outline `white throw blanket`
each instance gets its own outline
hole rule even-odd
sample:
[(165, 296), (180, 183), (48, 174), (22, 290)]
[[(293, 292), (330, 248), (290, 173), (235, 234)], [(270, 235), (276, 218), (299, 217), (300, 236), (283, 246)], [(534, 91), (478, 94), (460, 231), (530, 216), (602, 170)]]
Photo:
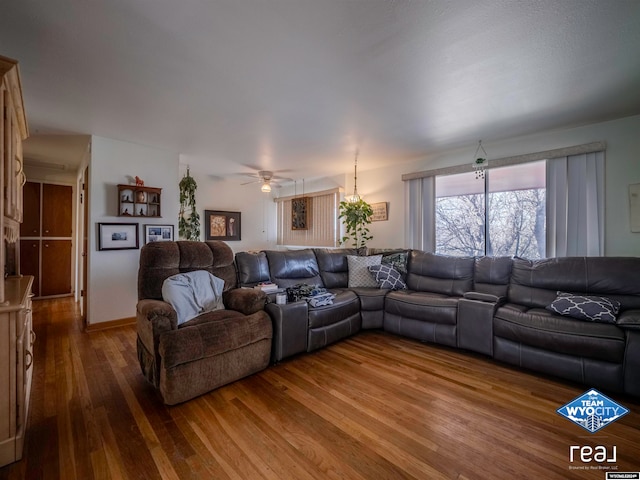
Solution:
[(179, 325), (205, 312), (225, 308), (222, 299), (222, 295), (225, 281), (203, 270), (192, 272), (177, 274), (167, 278), (163, 283), (162, 292), (164, 301), (172, 305), (177, 313), (177, 321)]

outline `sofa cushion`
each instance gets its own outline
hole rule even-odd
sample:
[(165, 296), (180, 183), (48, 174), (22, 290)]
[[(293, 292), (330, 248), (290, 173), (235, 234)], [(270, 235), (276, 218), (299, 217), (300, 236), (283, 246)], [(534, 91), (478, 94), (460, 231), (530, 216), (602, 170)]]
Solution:
[(347, 290), (336, 293), (333, 304), (314, 308), (309, 308), (308, 313), (308, 325), (310, 329), (315, 328), (324, 327), (338, 323), (354, 315), (359, 315), (360, 305), (358, 298), (354, 292)]
[(380, 264), (382, 265), (377, 265), (369, 266), (368, 269), (373, 275), (376, 282), (379, 288), (395, 290), (406, 289), (407, 287), (406, 283), (402, 280), (402, 276), (400, 272), (391, 266)]
[(388, 293), (385, 299), (385, 312), (400, 317), (413, 319), (423, 322), (453, 325), (457, 325), (458, 298), (435, 293), (424, 292), (406, 291), (401, 290)]
[(260, 252), (238, 252), (235, 256), (236, 265), (238, 270), (238, 277), (240, 286), (247, 286), (251, 287), (263, 282), (265, 283), (270, 281), (270, 277), (269, 266), (267, 260), (266, 253), (262, 251)]
[(311, 285), (324, 286), (319, 271), (318, 264), (314, 252), (310, 249), (295, 250), (279, 251), (271, 250), (265, 251), (267, 257), (272, 282), (277, 284), (280, 288), (286, 288), (297, 284), (304, 283)]
[(529, 308), (523, 305), (507, 304), (497, 310), (494, 319), (494, 335), (519, 343), (564, 354), (619, 363), (623, 361), (625, 346), (625, 336), (623, 330), (614, 325), (594, 322), (586, 322), (558, 315), (544, 308)]
[(209, 357), (222, 354), (257, 342), (264, 339), (272, 339), (272, 328), (269, 316), (263, 311), (247, 316), (228, 310), (219, 310), (203, 314), (184, 324), (181, 328), (164, 333), (160, 339), (159, 351), (162, 358), (164, 370), (183, 364)]
[(349, 279), (348, 284), (349, 288), (362, 287), (378, 287), (378, 284), (373, 275), (369, 272), (368, 267), (381, 264), (382, 255), (362, 256), (347, 255), (347, 259), (349, 271)]
[(408, 271), (406, 282), (409, 289), (452, 296), (462, 296), (465, 292), (473, 290), (473, 272), (475, 259), (471, 257), (458, 257), (438, 255), (431, 253), (413, 250), (409, 256)]
[(546, 308), (558, 314), (582, 320), (610, 323), (615, 323), (618, 312), (620, 307), (620, 303), (607, 297), (584, 295), (575, 295), (570, 293), (558, 291), (556, 299)]
[(348, 286), (348, 280), (349, 272), (347, 259), (347, 255), (358, 255), (358, 250), (351, 248), (336, 249), (316, 248), (312, 251), (314, 251), (323, 283), (326, 288), (344, 288)]

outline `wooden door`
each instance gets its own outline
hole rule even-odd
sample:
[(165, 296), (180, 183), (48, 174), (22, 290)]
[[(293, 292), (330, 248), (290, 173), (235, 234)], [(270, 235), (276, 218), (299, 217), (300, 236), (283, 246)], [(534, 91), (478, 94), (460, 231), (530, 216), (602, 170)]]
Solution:
[(24, 209), (23, 216), (23, 222), (20, 227), (20, 237), (40, 237), (40, 200), (41, 184), (36, 182), (26, 182), (23, 192)]
[(89, 188), (89, 167), (86, 167), (84, 171), (82, 189), (83, 187), (83, 192), (81, 198), (84, 219), (83, 223), (82, 246), (82, 284), (81, 288), (82, 316), (85, 327), (87, 324), (88, 290), (88, 247), (89, 225), (89, 212), (88, 208)]
[(44, 183), (42, 193), (43, 197), (42, 208), (42, 237), (72, 237), (72, 187), (67, 185), (57, 185)]
[(41, 287), (41, 296), (71, 294), (71, 263), (72, 245), (71, 240), (54, 240), (42, 239), (42, 252), (41, 271), (43, 281)]
[(40, 240), (35, 239), (33, 240), (20, 240), (20, 273), (23, 275), (30, 275), (34, 276), (32, 291), (35, 296), (40, 296), (40, 277), (39, 273), (40, 259)]

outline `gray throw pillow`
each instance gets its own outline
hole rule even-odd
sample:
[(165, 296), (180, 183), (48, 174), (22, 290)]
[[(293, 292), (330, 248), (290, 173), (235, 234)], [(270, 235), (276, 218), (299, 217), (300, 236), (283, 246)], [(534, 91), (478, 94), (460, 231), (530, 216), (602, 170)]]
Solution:
[(362, 256), (356, 256), (348, 255), (347, 258), (349, 275), (348, 273), (348, 288), (365, 287), (377, 288), (378, 284), (373, 275), (369, 272), (368, 267), (381, 264), (382, 255)]

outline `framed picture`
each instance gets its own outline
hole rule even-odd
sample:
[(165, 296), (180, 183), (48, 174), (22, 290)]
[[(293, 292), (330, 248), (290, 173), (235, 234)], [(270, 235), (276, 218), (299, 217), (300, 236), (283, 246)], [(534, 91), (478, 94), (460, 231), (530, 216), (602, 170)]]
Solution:
[(174, 225), (144, 225), (144, 231), (145, 243), (148, 243), (158, 241), (173, 241), (174, 237)]
[(311, 199), (310, 197), (300, 197), (291, 199), (292, 216), (291, 221), (292, 230), (307, 230), (310, 226), (310, 214), (309, 216)]
[(139, 249), (139, 236), (138, 223), (98, 223), (98, 250), (114, 250)]
[(241, 213), (237, 212), (221, 211), (205, 210), (204, 220), (205, 226), (205, 240), (241, 241)]
[(388, 217), (387, 202), (377, 202), (379, 203), (374, 203), (370, 205), (373, 211), (372, 219), (371, 217), (372, 222), (379, 221), (387, 221)]

